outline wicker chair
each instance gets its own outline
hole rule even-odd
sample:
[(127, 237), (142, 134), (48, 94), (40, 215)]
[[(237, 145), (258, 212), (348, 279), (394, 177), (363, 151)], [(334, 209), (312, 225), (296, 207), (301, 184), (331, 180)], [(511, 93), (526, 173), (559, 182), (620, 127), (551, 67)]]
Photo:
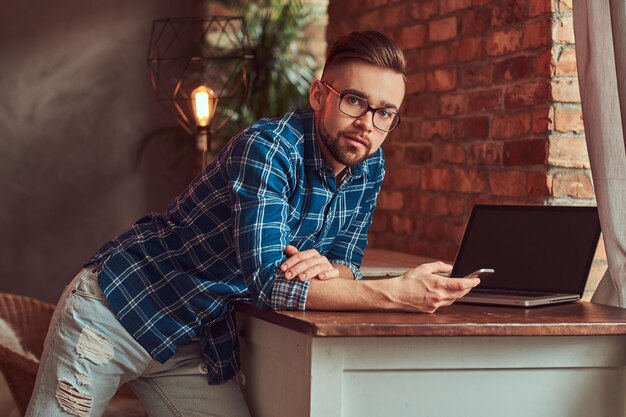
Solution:
[[(49, 325), (54, 309), (53, 305), (29, 297), (4, 293), (0, 293), (0, 318), (4, 319), (14, 330), (19, 337), (24, 349), (39, 358), (42, 354), (43, 346)], [(34, 387), (38, 368), (38, 362), (28, 357), (19, 354), (0, 345), (0, 369), (3, 373), (16, 403), (18, 410), (24, 415)], [(129, 387), (123, 386), (117, 393), (105, 415), (137, 415), (137, 410), (141, 410), (138, 400)], [(140, 411), (140, 415), (146, 414)]]

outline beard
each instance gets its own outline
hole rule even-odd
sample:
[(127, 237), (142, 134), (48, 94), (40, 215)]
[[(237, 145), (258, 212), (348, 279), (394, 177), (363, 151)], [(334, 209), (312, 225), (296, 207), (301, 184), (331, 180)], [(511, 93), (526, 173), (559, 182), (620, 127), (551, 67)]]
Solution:
[(365, 147), (355, 145), (346, 139), (342, 140), (342, 137), (345, 131), (339, 131), (336, 136), (333, 137), (325, 128), (321, 122), (319, 125), (319, 133), (323, 143), (332, 157), (338, 162), (348, 167), (359, 164), (370, 156), (371, 150), (371, 142)]

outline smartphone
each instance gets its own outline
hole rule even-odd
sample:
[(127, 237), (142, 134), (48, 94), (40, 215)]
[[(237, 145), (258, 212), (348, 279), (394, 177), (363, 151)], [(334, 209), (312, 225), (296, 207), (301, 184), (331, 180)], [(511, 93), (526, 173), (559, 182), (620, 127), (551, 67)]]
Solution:
[(465, 276), (465, 278), (474, 277), (483, 278), (488, 277), (495, 273), (495, 270), (490, 268), (481, 268)]

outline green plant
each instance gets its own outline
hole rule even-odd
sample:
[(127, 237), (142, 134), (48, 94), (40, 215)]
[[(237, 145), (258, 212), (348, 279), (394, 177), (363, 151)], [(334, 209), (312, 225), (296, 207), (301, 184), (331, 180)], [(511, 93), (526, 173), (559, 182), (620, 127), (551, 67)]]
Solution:
[(242, 108), (238, 110), (220, 136), (230, 136), (261, 117), (273, 117), (285, 113), (293, 108), (307, 106), (309, 87), (315, 76), (315, 72), (320, 66), (308, 48), (307, 29), (324, 14), (323, 7), (298, 0), (289, 1), (283, 0), (237, 0), (233, 1), (219, 0), (218, 2), (229, 8), (232, 13), (243, 16), (249, 33), (253, 58), (251, 65), (249, 95)]

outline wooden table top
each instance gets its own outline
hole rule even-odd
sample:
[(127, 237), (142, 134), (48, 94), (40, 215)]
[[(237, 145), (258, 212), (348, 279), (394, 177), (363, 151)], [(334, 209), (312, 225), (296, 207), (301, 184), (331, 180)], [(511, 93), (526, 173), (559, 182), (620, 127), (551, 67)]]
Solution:
[(580, 301), (556, 305), (527, 308), (458, 304), (441, 308), (433, 314), (392, 312), (338, 312), (302, 311), (261, 311), (249, 303), (237, 304), (236, 311), (299, 332), (317, 337), (428, 336), (563, 336), (586, 335), (626, 335), (626, 309), (600, 305)]
[[(366, 249), (363, 258), (362, 267), (367, 267), (371, 266), (376, 267), (416, 267), (422, 264), (439, 260), (433, 258), (403, 253), (382, 249)], [(452, 264), (452, 261), (444, 261), (451, 264)]]
[[(306, 334), (318, 337), (410, 336), (555, 336), (578, 335), (626, 335), (626, 309), (600, 305), (580, 301), (554, 305), (528, 308), (458, 304), (441, 308), (435, 314), (391, 312), (377, 312), (262, 311), (247, 303), (237, 304), (236, 311)], [(416, 266), (433, 259), (385, 250), (377, 250), (367, 249), (363, 262), (363, 266), (406, 267)]]

